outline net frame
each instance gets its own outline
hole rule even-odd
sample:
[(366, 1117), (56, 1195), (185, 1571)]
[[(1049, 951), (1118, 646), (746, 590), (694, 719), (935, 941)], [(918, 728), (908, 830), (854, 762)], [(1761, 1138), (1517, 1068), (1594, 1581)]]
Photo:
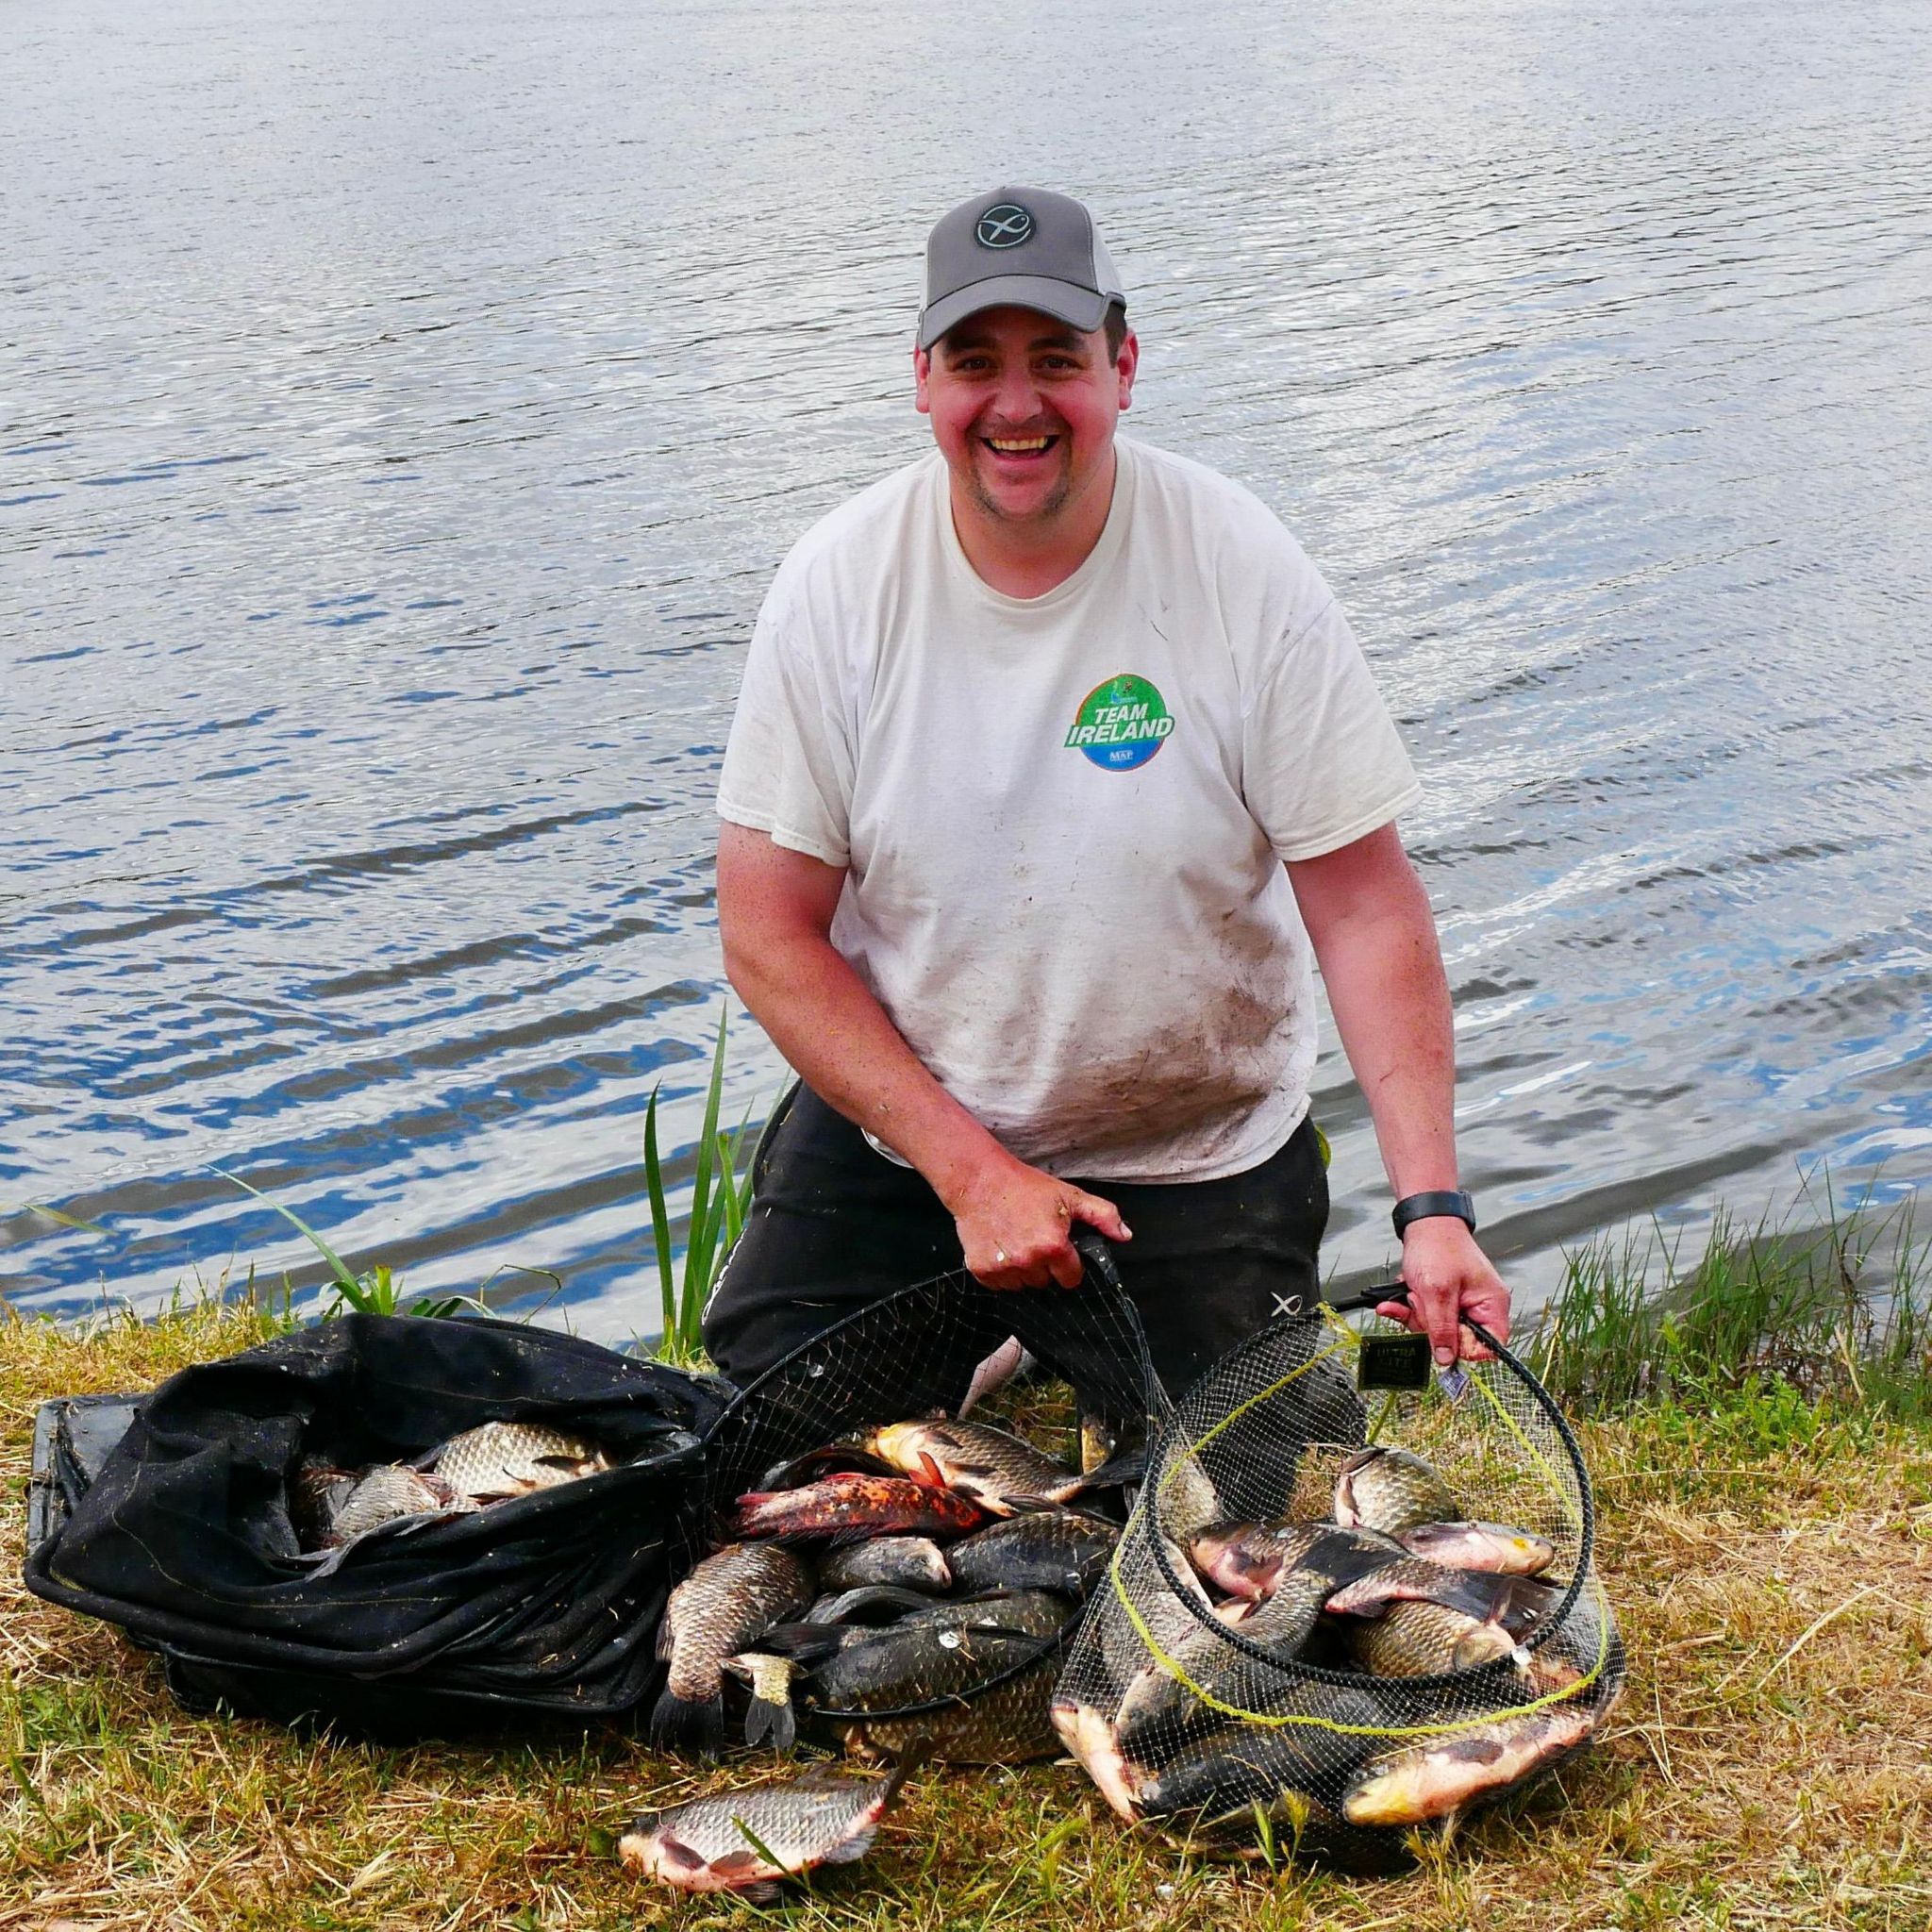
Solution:
[[(934, 1406), (916, 1397), (952, 1377), (963, 1394), (966, 1374), (1012, 1336), (1047, 1366), (1153, 1441), (1170, 1407), (1151, 1360), (1139, 1315), (1102, 1243), (1080, 1231), (1074, 1238), (1086, 1272), (1077, 1289), (990, 1290), (963, 1268), (927, 1277), (854, 1309), (801, 1342), (736, 1392), (707, 1435), (702, 1508), (687, 1550), (691, 1564), (704, 1555), (708, 1534), (749, 1476), (805, 1452)], [(859, 1709), (808, 1704), (810, 1716), (836, 1724), (886, 1724), (961, 1709), (1072, 1647), (1094, 1591), (1072, 1607), (1062, 1625), (970, 1686), (901, 1705)], [(935, 1367), (915, 1370), (912, 1398), (901, 1387), (860, 1394), (852, 1383), (841, 1384), (838, 1357), (908, 1329), (924, 1329)]]

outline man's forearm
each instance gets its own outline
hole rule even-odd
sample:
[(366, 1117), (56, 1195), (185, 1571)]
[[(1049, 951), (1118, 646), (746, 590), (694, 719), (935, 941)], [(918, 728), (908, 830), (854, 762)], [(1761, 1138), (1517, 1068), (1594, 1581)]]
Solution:
[(1404, 888), (1354, 910), (1317, 939), (1317, 955), (1341, 1043), (1369, 1105), (1385, 1167), (1396, 1196), (1457, 1186), (1454, 1121), (1455, 1059), (1452, 1009), (1433, 917), (1425, 891), (1410, 871)]
[(822, 1098), (913, 1164), (953, 1212), (971, 1181), (991, 1163), (1008, 1158), (989, 1132), (952, 1097), (915, 1056), (870, 991), (828, 940), (810, 934), (765, 935), (755, 947), (726, 945), (726, 968), (734, 988), (793, 1068)]

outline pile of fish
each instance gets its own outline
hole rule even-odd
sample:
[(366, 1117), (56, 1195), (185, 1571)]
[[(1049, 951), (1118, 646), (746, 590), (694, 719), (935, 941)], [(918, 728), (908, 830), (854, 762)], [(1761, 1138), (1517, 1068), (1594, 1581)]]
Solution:
[[(1107, 1469), (1083, 1478), (1009, 1431), (978, 1422), (907, 1421), (818, 1449), (767, 1473), (760, 1489), (738, 1497), (720, 1531), (724, 1540), (672, 1593), (658, 1633), (668, 1680), (653, 1717), (653, 1736), (716, 1753), (724, 1742), (727, 1690), (749, 1687), (743, 1739), (791, 1749), (803, 1718), (814, 1733), (861, 1757), (898, 1757), (915, 1745), (946, 1762), (1014, 1762), (1052, 1755), (1058, 1747), (1047, 1714), (1064, 1633), (1112, 1555), (1119, 1528), (1074, 1502), (1114, 1479)], [(651, 1869), (679, 1884), (662, 1859)]]
[(351, 1471), (314, 1455), (302, 1458), (291, 1482), (291, 1516), (305, 1556), (322, 1564), (318, 1575), (335, 1565), (351, 1543), (376, 1528), (407, 1518), (438, 1519), (463, 1514), (607, 1470), (612, 1465), (602, 1449), (591, 1442), (539, 1424), (491, 1422), (461, 1433), (413, 1463), (385, 1463)]
[[(1196, 1827), (1253, 1820), (1257, 1805), (1301, 1834), (1308, 1824), (1401, 1828), (1449, 1816), (1539, 1772), (1586, 1741), (1608, 1707), (1608, 1685), (1585, 1684), (1607, 1648), (1606, 1610), (1587, 1592), (1541, 1642), (1527, 1647), (1561, 1607), (1569, 1587), (1548, 1575), (1557, 1552), (1549, 1541), (1519, 1527), (1471, 1521), (1435, 1467), (1401, 1448), (1370, 1447), (1341, 1466), (1327, 1520), (1210, 1523), (1203, 1506), (1166, 1514), (1161, 1547), (1179, 1593), (1149, 1557), (1133, 1569), (1136, 1623), (1105, 1600), (1053, 1705), (1052, 1723), (1122, 1817)], [(1481, 1671), (1482, 1678), (1407, 1684)]]

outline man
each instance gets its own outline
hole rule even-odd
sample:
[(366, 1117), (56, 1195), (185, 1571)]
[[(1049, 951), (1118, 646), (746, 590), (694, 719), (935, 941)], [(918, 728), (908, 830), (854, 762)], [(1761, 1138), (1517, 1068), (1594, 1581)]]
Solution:
[(1318, 574), (1273, 515), (1235, 483), (1115, 434), (1139, 365), (1118, 275), (1082, 205), (1047, 191), (1007, 187), (957, 207), (932, 229), (913, 377), (938, 449), (824, 518), (779, 569), (755, 633), (721, 782), (717, 902), (729, 978), (804, 1082), (766, 1141), (747, 1229), (706, 1313), (707, 1347), (741, 1382), (857, 1305), (961, 1264), (993, 1289), (1078, 1283), (1074, 1224), (1108, 1238), (1171, 1391), (1295, 1298), (1311, 1302), (1328, 1193), (1307, 1095), (1317, 1046), (1310, 951), (1370, 1108), (1395, 1196), (1410, 1321), (1449, 1364), (1468, 1341), (1458, 1309), (1503, 1333), (1507, 1292), (1474, 1241), (1474, 1209), (1456, 1189), (1451, 1011), (1430, 908), (1393, 828), (1419, 788), (1351, 632)]

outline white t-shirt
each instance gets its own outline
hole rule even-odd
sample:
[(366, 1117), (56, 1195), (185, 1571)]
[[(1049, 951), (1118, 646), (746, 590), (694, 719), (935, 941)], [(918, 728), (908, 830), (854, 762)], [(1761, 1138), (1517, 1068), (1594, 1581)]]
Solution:
[(943, 459), (936, 452), (872, 487), (816, 525), (780, 566), (755, 629), (720, 784), (720, 816), (848, 873), (830, 935), (925, 1067), (1013, 1154), (1054, 1173), (1100, 1180), (1184, 1181), (1242, 1173), (1276, 1152), (1303, 1119), (1317, 1048), (1311, 952), (1282, 862), (1335, 850), (1387, 824), (1420, 795), (1414, 774), (1348, 625), (1319, 575), (1274, 516), (1245, 490), (1194, 462), (1120, 438), (1118, 477), (1103, 537), (1072, 577), (1036, 599), (1005, 596), (975, 575), (957, 540)]

